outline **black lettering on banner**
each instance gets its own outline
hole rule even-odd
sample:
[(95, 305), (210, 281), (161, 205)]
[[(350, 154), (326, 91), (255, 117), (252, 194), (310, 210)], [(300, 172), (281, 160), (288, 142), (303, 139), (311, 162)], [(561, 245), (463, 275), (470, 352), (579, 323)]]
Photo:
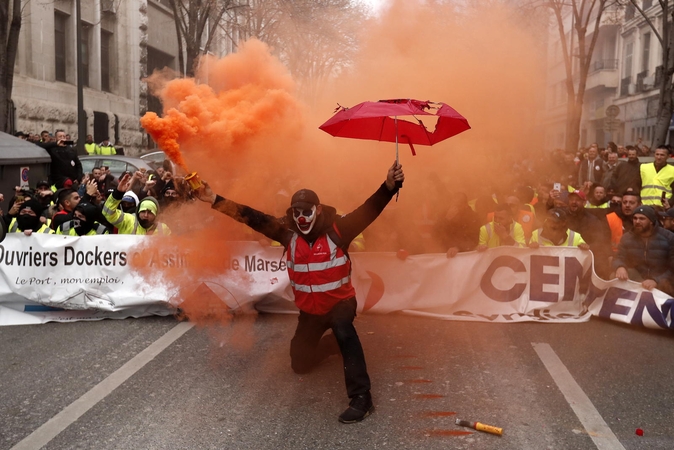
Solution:
[(592, 283), (591, 277), (588, 285), (588, 289), (586, 297), (583, 303), (588, 310), (592, 304), (595, 300), (600, 299), (605, 295), (606, 289), (602, 289), (596, 286)]
[[(672, 323), (668, 326), (666, 321), (666, 317), (655, 302), (652, 292), (643, 290), (640, 296), (630, 323), (636, 325), (644, 326), (643, 317), (644, 309), (647, 309), (649, 315), (658, 326), (665, 329), (673, 327)], [(666, 301), (672, 300), (671, 298)]]
[(58, 264), (58, 260), (57, 253), (55, 252), (51, 252), (49, 253), (50, 259), (50, 264), (53, 268), (54, 267)]
[(530, 300), (553, 303), (558, 301), (559, 297), (559, 292), (544, 292), (544, 285), (555, 285), (559, 289), (559, 274), (555, 274), (545, 273), (545, 267), (559, 267), (559, 259), (557, 256), (537, 255), (531, 255), (530, 260), (530, 291), (529, 296)]
[(591, 265), (584, 275), (582, 265), (578, 259), (574, 257), (565, 257), (564, 264), (564, 293), (562, 301), (573, 301), (576, 293), (576, 286), (580, 283), (579, 293), (585, 293), (590, 282), (592, 271)]
[(118, 255), (120, 262), (120, 266), (126, 266), (127, 262), (126, 256), (127, 258), (126, 252), (114, 252), (113, 263), (114, 264), (116, 264), (116, 258)]
[(599, 317), (610, 319), (612, 314), (618, 314), (626, 316), (629, 314), (630, 308), (629, 306), (620, 305), (616, 304), (619, 299), (634, 301), (637, 296), (636, 292), (631, 291), (616, 287), (610, 287), (604, 296), (601, 308), (598, 314)]
[(253, 254), (253, 256), (246, 255), (245, 258), (245, 263), (244, 270), (248, 272), (254, 272), (255, 270), (256, 258)]
[(501, 268), (508, 268), (517, 273), (526, 272), (526, 268), (520, 260), (511, 256), (503, 255), (494, 259), (481, 278), (480, 286), (483, 293), (493, 300), (501, 302), (510, 302), (520, 298), (526, 288), (526, 283), (515, 283), (512, 288), (505, 290), (501, 290), (495, 287), (492, 282), (492, 278), (497, 270)]
[(68, 266), (73, 264), (75, 261), (75, 253), (74, 248), (70, 246), (66, 246), (64, 249), (64, 265)]

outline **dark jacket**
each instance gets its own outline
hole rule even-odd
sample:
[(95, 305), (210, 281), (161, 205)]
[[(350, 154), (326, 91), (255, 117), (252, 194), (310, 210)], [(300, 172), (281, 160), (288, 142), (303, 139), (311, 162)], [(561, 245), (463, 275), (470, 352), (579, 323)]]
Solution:
[(589, 181), (592, 177), (592, 181), (596, 183), (601, 183), (603, 176), (603, 168), (604, 162), (601, 158), (597, 157), (591, 163), (588, 159), (584, 159), (579, 163), (578, 172), (578, 186), (582, 186), (584, 182)]
[(666, 280), (671, 282), (674, 277), (672, 270), (674, 266), (674, 234), (656, 225), (652, 234), (646, 241), (631, 231), (623, 235), (619, 245), (617, 254), (613, 261), (613, 268), (625, 267), (627, 269), (636, 269), (644, 279), (654, 279), (658, 284)]
[(59, 189), (64, 187), (64, 183), (68, 178), (73, 182), (80, 182), (83, 176), (83, 170), (82, 165), (77, 154), (76, 148), (72, 146), (58, 146), (56, 142), (47, 142), (38, 144), (48, 152), (51, 158), (49, 181)]
[(338, 216), (335, 207), (322, 205), (322, 213), (317, 217), (317, 221), (309, 235), (302, 234), (298, 229), (292, 217), (292, 209), (288, 209), (286, 216), (282, 218), (276, 218), (249, 207), (218, 196), (212, 207), (217, 210), (245, 224), (269, 238), (280, 243), (287, 248), (294, 233), (311, 244), (319, 237), (328, 232), (334, 223), (340, 235), (342, 248), (347, 248), (351, 241), (356, 237), (377, 218), (398, 190), (389, 191), (384, 184), (359, 207), (351, 213), (343, 216)]
[(621, 161), (615, 169), (612, 179), (611, 184), (615, 192), (622, 195), (625, 192), (630, 188), (636, 193), (640, 193), (641, 187), (640, 162), (638, 160), (633, 162), (629, 161)]
[(607, 221), (605, 217), (599, 218), (594, 215), (583, 208), (575, 214), (568, 213), (568, 228), (580, 234), (589, 246), (594, 256), (595, 272), (602, 278), (606, 279), (609, 275), (609, 258), (612, 254), (611, 245), (611, 232)]
[(455, 247), (461, 252), (473, 251), (477, 247), (479, 238), (479, 232), (481, 224), (475, 212), (467, 205), (467, 204), (462, 206), (458, 213), (450, 220), (443, 218), (439, 220), (436, 226), (435, 234), (440, 240), (445, 250)]

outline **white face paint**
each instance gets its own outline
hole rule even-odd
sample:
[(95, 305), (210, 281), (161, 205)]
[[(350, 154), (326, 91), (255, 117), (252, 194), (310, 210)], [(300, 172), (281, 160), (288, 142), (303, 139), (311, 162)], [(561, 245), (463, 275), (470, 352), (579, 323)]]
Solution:
[(316, 215), (317, 207), (312, 205), (312, 208), (303, 210), (299, 208), (293, 208), (293, 217), (296, 224), (301, 233), (306, 234), (310, 233), (316, 221)]

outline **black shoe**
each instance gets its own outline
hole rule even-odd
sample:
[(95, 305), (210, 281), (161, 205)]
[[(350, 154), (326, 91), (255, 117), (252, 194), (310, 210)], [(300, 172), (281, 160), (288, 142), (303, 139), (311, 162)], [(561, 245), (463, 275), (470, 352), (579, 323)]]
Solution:
[(339, 417), (339, 421), (346, 424), (355, 423), (361, 421), (371, 414), (375, 409), (372, 401), (371, 394), (368, 392), (365, 394), (354, 396), (351, 400), (349, 408), (342, 413)]

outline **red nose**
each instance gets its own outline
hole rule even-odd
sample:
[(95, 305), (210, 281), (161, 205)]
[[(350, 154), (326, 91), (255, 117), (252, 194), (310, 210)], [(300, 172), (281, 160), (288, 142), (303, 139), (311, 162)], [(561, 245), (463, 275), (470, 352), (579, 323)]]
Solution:
[(304, 225), (306, 222), (306, 218), (303, 216), (301, 216), (298, 220), (299, 224), (300, 224)]

